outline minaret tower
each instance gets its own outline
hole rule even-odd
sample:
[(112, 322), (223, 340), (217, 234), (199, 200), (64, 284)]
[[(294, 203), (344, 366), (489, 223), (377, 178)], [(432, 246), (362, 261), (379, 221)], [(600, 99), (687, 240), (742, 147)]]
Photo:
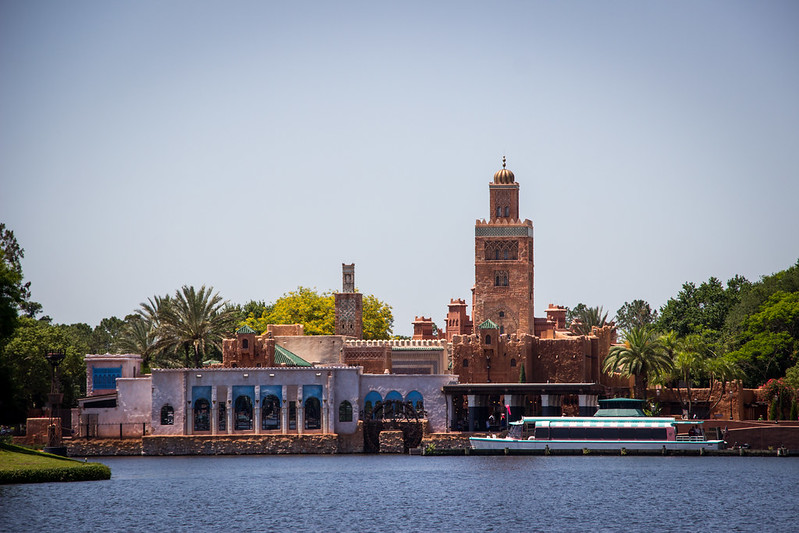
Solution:
[(506, 160), (504, 156), (502, 168), (494, 174), (493, 183), (489, 184), (490, 215), (488, 220), (477, 220), (475, 227), (475, 277), (473, 323), (476, 328), (488, 319), (499, 327), (500, 334), (534, 334), (534, 308), (533, 223), (529, 220), (521, 220), (519, 216), (519, 184), (515, 182), (515, 174), (506, 168)]
[(362, 339), (363, 335), (363, 325), (362, 314), (363, 310), (362, 299), (362, 294), (355, 291), (355, 263), (351, 264), (342, 264), (342, 292), (335, 294), (335, 334), (348, 336), (358, 339)]

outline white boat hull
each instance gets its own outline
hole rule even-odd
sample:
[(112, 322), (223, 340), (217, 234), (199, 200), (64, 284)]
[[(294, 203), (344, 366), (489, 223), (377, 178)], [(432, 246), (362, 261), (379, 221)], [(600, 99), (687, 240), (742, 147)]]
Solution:
[(542, 439), (522, 440), (503, 438), (477, 437), (471, 437), (470, 442), (473, 449), (480, 450), (547, 450), (619, 450), (623, 449), (633, 451), (639, 450), (643, 451), (675, 450), (718, 450), (723, 448), (723, 441), (719, 440), (703, 441), (641, 441), (599, 440), (548, 440)]

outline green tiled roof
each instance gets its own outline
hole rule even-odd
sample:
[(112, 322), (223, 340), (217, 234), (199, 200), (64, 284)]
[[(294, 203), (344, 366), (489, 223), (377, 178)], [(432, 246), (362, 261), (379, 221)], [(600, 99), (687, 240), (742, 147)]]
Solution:
[(478, 329), (499, 329), (499, 326), (489, 319), (481, 323), (478, 327)]
[(251, 328), (245, 324), (236, 331), (237, 334), (255, 334), (256, 332)]
[(275, 364), (278, 365), (284, 364), (290, 366), (311, 367), (311, 364), (295, 354), (279, 345), (275, 344)]

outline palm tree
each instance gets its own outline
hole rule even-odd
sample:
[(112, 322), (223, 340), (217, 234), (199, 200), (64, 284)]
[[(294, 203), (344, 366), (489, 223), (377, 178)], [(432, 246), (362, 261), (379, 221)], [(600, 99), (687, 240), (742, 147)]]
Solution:
[(158, 311), (160, 345), (164, 347), (183, 350), (187, 366), (201, 367), (208, 348), (215, 347), (221, 351), (222, 338), (233, 327), (234, 313), (218, 293), (213, 293), (213, 287), (207, 288), (203, 285), (198, 291), (192, 286), (184, 286), (177, 291), (170, 303)]
[(157, 332), (152, 323), (141, 316), (137, 314), (129, 317), (118, 342), (119, 349), (126, 353), (132, 353), (141, 354), (142, 357), (143, 371), (150, 368), (153, 357), (157, 350)]
[(603, 370), (609, 374), (617, 372), (624, 376), (635, 376), (634, 397), (645, 399), (647, 387), (650, 379), (656, 379), (664, 373), (671, 371), (673, 364), (671, 359), (661, 345), (656, 331), (649, 325), (632, 328), (627, 334), (624, 344), (612, 346), (603, 364)]
[(604, 311), (602, 307), (578, 307), (580, 308), (575, 309), (574, 317), (570, 327), (573, 332), (580, 335), (591, 335), (593, 326), (602, 327), (609, 324), (607, 320), (608, 313)]

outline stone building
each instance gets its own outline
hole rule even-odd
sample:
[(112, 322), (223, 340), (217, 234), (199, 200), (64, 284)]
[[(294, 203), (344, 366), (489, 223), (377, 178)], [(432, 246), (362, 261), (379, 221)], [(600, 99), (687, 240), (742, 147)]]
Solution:
[(446, 337), (451, 343), (451, 373), (458, 375), (459, 383), (444, 386), (455, 407), (451, 427), (471, 430), (482, 429), (494, 422), (498, 427), (504, 418), (516, 419), (524, 414), (592, 413), (596, 409), (598, 396), (605, 394), (610, 386), (624, 386), (602, 374), (601, 364), (615, 339), (613, 327), (597, 329), (590, 335), (574, 335), (565, 324), (566, 308), (549, 304), (545, 318), (534, 318), (533, 222), (520, 216), (519, 185), (503, 159), (503, 165), (489, 184), (489, 219), (475, 221), (475, 282), (472, 292), (473, 320), (468, 317), (464, 300), (451, 300), (447, 314)]

